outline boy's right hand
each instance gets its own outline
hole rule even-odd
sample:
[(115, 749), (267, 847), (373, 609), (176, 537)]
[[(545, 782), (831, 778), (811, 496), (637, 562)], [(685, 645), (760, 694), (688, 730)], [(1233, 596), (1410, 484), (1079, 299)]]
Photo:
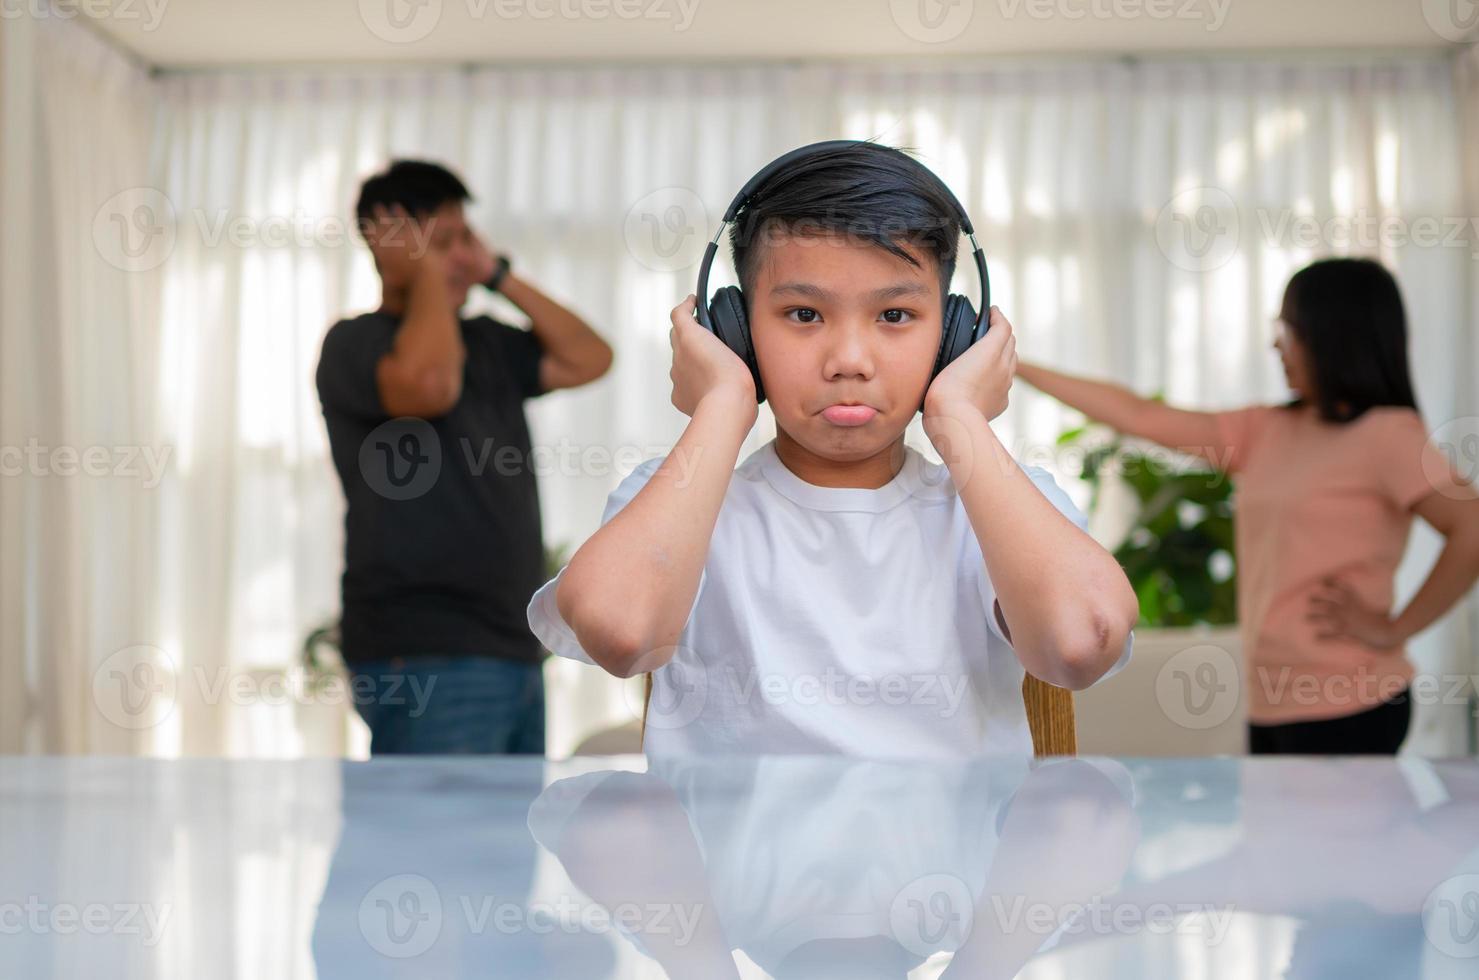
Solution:
[(714, 334), (700, 324), (694, 317), (696, 297), (690, 294), (671, 311), (670, 345), (673, 351), (673, 360), (670, 376), (673, 386), (671, 403), (688, 417), (693, 417), (701, 401), (713, 397), (736, 399), (738, 404), (758, 410), (754, 380), (746, 363)]

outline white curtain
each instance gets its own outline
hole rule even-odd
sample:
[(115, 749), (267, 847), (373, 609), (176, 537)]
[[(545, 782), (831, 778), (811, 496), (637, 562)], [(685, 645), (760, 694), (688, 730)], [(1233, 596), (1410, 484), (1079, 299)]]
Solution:
[(151, 739), (143, 726), (112, 721), (93, 696), (94, 682), (109, 684), (109, 657), (136, 644), (149, 644), (160, 629), (153, 601), (160, 567), (154, 519), (159, 503), (143, 461), (165, 453), (153, 408), (158, 345), (152, 299), (157, 293), (149, 271), (133, 267), (119, 245), (119, 220), (132, 220), (137, 190), (149, 181), (149, 148), (157, 93), (146, 70), (68, 20), (8, 18), (3, 35), (6, 222), (0, 236), (0, 294), (5, 305), (0, 327), (0, 425), (5, 456), (0, 524), (0, 751), (133, 753), (147, 750)]
[[(311, 381), (321, 335), (336, 317), (373, 307), (379, 298), (370, 260), (347, 230), (358, 182), (393, 156), (437, 158), (462, 173), (476, 197), (469, 217), (533, 279), (585, 315), (617, 348), (614, 370), (595, 385), (529, 403), (533, 439), (546, 453), (540, 479), (546, 542), (573, 548), (594, 529), (606, 494), (626, 471), (610, 461), (659, 455), (680, 435), (685, 419), (667, 403), (667, 309), (692, 288), (696, 262), (732, 192), (765, 160), (804, 141), (847, 135), (912, 147), (952, 184), (973, 216), (992, 269), (993, 296), (1018, 326), (1022, 355), (1208, 409), (1282, 397), (1268, 323), (1289, 273), (1320, 253), (1374, 250), (1397, 271), (1409, 303), (1419, 395), (1430, 428), (1464, 415), (1474, 363), (1452, 355), (1471, 343), (1468, 249), (1361, 237), (1359, 221), (1384, 217), (1407, 223), (1472, 213), (1464, 204), (1454, 66), (1446, 57), (1379, 59), (968, 64), (902, 70), (836, 66), (165, 74), (152, 84), (158, 107), (148, 182), (164, 199), (174, 239), (157, 268), (160, 312), (113, 368), (156, 378), (158, 440), (174, 449), (163, 483), (150, 499), (159, 524), (136, 523), (139, 605), (159, 595), (148, 621), (126, 636), (116, 628), (75, 656), (94, 659), (132, 643), (156, 646), (177, 670), (273, 673), (290, 663), (305, 632), (336, 614), (342, 506)], [(292, 754), (326, 747), (250, 699), (211, 699), (208, 684), (191, 683), (142, 751)], [(631, 717), (630, 698), (594, 669), (552, 662), (550, 752), (563, 755), (588, 732)], [(1057, 404), (1023, 390), (1000, 429), (1018, 454), (1051, 465), (1052, 440), (1071, 420)], [(1463, 616), (1454, 616), (1412, 647), (1423, 670), (1455, 671), (1470, 645)], [(1462, 708), (1423, 712), (1410, 745), (1415, 751), (1462, 751)], [(1435, 535), (1418, 533), (1400, 580), (1409, 595), (1437, 551)], [(45, 604), (64, 584), (43, 578), (26, 602)], [(18, 634), (5, 659), (48, 647)], [(86, 508), (43, 534), (76, 534)], [(63, 321), (63, 333), (82, 342), (96, 327)], [(765, 412), (745, 452), (774, 433)], [(46, 737), (48, 749), (92, 746)], [(956, 287), (975, 292), (966, 268)]]

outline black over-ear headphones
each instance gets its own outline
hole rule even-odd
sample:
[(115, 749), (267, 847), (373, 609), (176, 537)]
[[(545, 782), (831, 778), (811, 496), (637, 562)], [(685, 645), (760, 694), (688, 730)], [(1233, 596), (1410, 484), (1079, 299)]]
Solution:
[[(764, 402), (765, 398), (748, 322), (744, 296), (738, 286), (720, 287), (708, 305), (704, 303), (710, 270), (725, 228), (734, 222), (738, 213), (759, 187), (777, 171), (802, 157), (859, 145), (876, 145), (854, 140), (832, 140), (807, 145), (784, 154), (755, 174), (743, 187), (726, 210), (718, 230), (706, 249), (700, 268), (697, 289), (699, 323), (717, 336), (747, 364), (753, 377), (758, 402)], [(917, 166), (934, 181), (953, 206), (965, 235), (969, 238), (981, 285), (981, 302), (979, 314), (967, 297), (950, 293), (944, 306), (941, 343), (930, 378), (931, 382), (950, 363), (986, 333), (990, 301), (989, 279), (983, 252), (975, 237), (970, 219), (956, 197), (938, 176), (916, 160), (896, 150)]]

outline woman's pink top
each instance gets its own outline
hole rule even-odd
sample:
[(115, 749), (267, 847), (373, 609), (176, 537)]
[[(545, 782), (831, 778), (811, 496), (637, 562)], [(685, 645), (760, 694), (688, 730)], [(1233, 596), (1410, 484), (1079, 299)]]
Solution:
[(1392, 610), (1395, 574), (1410, 534), (1413, 506), (1432, 492), (1452, 489), (1458, 478), (1441, 452), (1429, 441), (1421, 416), (1409, 408), (1375, 407), (1348, 424), (1325, 422), (1313, 409), (1259, 406), (1214, 414), (1220, 445), (1214, 448), (1224, 470), (1234, 476), (1239, 616), (1246, 674), (1243, 684), (1251, 723), (1273, 724), (1338, 717), (1363, 711), (1400, 692), (1415, 674), (1403, 648), (1377, 650), (1350, 639), (1319, 640), (1320, 624), (1309, 622), (1310, 598), (1327, 575), (1347, 585), (1372, 609)]

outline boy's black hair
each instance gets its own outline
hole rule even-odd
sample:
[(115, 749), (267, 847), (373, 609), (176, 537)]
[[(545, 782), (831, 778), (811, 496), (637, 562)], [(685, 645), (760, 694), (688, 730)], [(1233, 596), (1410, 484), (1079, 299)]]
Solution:
[(390, 208), (398, 204), (414, 219), (421, 219), (450, 202), (471, 201), (472, 197), (461, 180), (449, 170), (435, 163), (413, 160), (396, 160), (383, 172), (372, 176), (363, 183), (356, 206), (356, 217), (359, 228), (363, 230), (374, 220), (373, 212), (376, 207)]
[(754, 286), (763, 247), (778, 231), (799, 234), (843, 234), (869, 242), (917, 266), (919, 262), (902, 246), (911, 244), (934, 256), (938, 263), (942, 297), (948, 292), (957, 259), (961, 224), (955, 204), (942, 182), (919, 162), (898, 149), (867, 141), (806, 155), (771, 175), (738, 211), (730, 235), (735, 270), (747, 296)]
[[(1418, 409), (1409, 370), (1406, 313), (1396, 281), (1384, 266), (1370, 259), (1334, 258), (1315, 262), (1297, 272), (1286, 286), (1281, 315), (1305, 350), (1319, 413), (1327, 421), (1342, 423), (1355, 420), (1373, 406), (1398, 406)], [(1306, 392), (1292, 404), (1301, 406), (1310, 400)]]

